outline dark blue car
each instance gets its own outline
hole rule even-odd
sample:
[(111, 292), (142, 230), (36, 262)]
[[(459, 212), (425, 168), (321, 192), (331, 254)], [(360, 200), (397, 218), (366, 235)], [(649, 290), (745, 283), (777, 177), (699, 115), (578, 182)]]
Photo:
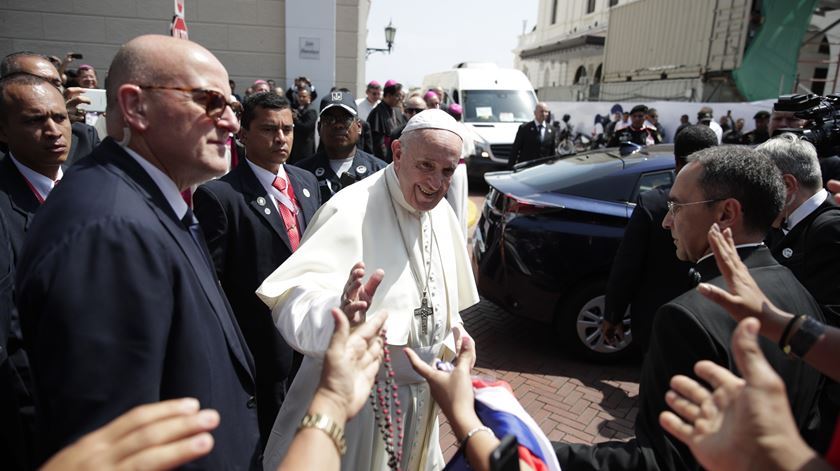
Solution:
[[(627, 335), (622, 345), (610, 346), (603, 341), (599, 328), (603, 313), (605, 288), (611, 265), (638, 196), (641, 192), (674, 182), (673, 145), (650, 146), (623, 157), (618, 149), (603, 149), (575, 155), (545, 159), (541, 162), (527, 162), (511, 171), (493, 172), (485, 175), (489, 189), (475, 235), (474, 253), (478, 268), (478, 286), (480, 294), (512, 313), (553, 324), (564, 346), (587, 359), (603, 361), (615, 360), (628, 354), (633, 335)], [(625, 327), (629, 329), (629, 318), (625, 317)]]

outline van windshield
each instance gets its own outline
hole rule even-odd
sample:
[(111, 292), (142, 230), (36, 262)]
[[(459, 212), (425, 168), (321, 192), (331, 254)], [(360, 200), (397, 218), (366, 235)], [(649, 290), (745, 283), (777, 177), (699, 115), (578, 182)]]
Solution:
[(464, 109), (464, 121), (474, 123), (511, 122), (526, 122), (533, 119), (533, 114), (536, 103), (536, 99), (532, 91), (521, 90), (463, 90), (461, 102)]

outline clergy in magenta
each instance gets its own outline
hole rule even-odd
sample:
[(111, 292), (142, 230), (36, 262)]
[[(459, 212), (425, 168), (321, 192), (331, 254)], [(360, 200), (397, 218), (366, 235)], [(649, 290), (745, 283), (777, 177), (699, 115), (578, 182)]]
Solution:
[[(304, 233), (299, 249), (259, 286), (257, 293), (271, 309), (275, 325), (289, 344), (306, 356), (277, 417), (264, 454), (264, 468), (275, 469), (287, 451), (319, 380), (324, 353), (333, 329), (332, 308), (341, 307), (355, 325), (386, 310), (387, 345), (397, 348), (410, 347), (428, 363), (452, 360), (466, 334), (459, 312), (479, 301), (461, 228), (449, 204), (441, 204), (459, 160), (462, 144), (461, 127), (442, 110), (426, 110), (411, 118), (400, 139), (392, 143), (394, 162), (372, 176), (339, 192), (319, 210)], [(391, 357), (400, 408), (386, 411), (367, 405), (346, 427), (347, 451), (342, 460), (342, 469), (389, 470), (387, 446), (377, 425), (386, 413), (403, 425), (400, 470), (442, 470), (444, 463), (439, 444), (437, 410), (425, 380), (415, 372), (402, 354)]]

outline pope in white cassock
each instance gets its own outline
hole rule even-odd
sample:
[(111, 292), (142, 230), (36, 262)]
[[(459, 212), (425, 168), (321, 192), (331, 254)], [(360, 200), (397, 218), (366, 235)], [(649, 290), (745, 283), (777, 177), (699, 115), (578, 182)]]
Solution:
[[(452, 360), (466, 334), (459, 312), (479, 301), (466, 249), (466, 239), (449, 204), (442, 202), (460, 158), (463, 128), (444, 111), (433, 109), (416, 114), (408, 123), (400, 139), (392, 143), (393, 163), (379, 172), (340, 191), (317, 212), (306, 231), (299, 249), (264, 282), (256, 293), (270, 306), (275, 324), (289, 345), (306, 355), (278, 415), (264, 453), (264, 469), (276, 469), (293, 438), (315, 390), (333, 326), (330, 309), (339, 305), (356, 325), (380, 311), (390, 312), (386, 325), (405, 432), (401, 464), (402, 470), (436, 470), (444, 467), (438, 434), (437, 408), (423, 379), (415, 373), (401, 349), (408, 345), (431, 365), (438, 359)], [(370, 403), (346, 425), (347, 452), (342, 458), (342, 470), (388, 470), (388, 456)], [(366, 268), (377, 270), (365, 281)]]

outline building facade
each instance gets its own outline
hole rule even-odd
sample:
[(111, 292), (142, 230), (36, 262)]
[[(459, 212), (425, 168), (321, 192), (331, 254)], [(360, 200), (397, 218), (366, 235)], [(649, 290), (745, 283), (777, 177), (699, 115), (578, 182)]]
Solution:
[(562, 101), (589, 101), (658, 100), (720, 102), (761, 100), (787, 93), (833, 93), (836, 88), (840, 58), (839, 2), (835, 0), (711, 0), (699, 2), (690, 0), (540, 0), (537, 24), (533, 31), (521, 36), (515, 53), (517, 66), (527, 74), (543, 100)]
[[(328, 90), (333, 85), (357, 91), (363, 90), (368, 13), (371, 0), (185, 0), (185, 17), (190, 39), (210, 49), (225, 66), (240, 93), (257, 79), (273, 79), (278, 86), (289, 87), (296, 76), (307, 75), (319, 90)], [(86, 63), (95, 67), (101, 85), (112, 58), (121, 44), (139, 35), (152, 33), (168, 35), (175, 8), (173, 0), (5, 0), (0, 3), (0, 55), (26, 50), (62, 57), (69, 51), (82, 53), (85, 57), (70, 66)]]

